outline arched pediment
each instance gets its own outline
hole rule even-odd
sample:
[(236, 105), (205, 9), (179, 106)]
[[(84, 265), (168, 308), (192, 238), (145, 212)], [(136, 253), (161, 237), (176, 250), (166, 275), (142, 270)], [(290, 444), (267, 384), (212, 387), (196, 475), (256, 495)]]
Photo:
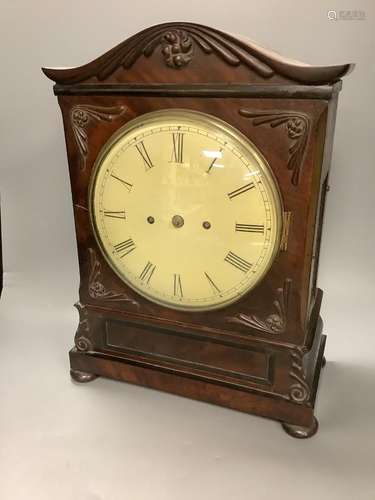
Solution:
[(88, 64), (73, 68), (42, 68), (47, 77), (61, 85), (89, 84), (102, 82), (106, 84), (137, 83), (155, 82), (160, 83), (207, 83), (226, 82), (231, 83), (323, 85), (333, 83), (349, 72), (354, 65), (346, 64), (330, 66), (313, 66), (284, 58), (275, 53), (261, 47), (250, 40), (211, 28), (193, 23), (174, 22), (161, 24), (148, 28), (134, 35)]

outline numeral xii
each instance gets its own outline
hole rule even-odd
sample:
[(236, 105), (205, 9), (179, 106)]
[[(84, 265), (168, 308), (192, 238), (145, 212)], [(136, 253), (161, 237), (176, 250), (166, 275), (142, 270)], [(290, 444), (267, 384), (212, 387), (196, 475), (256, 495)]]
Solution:
[(173, 144), (172, 155), (172, 162), (179, 163), (183, 163), (183, 150), (184, 134), (180, 132), (176, 132), (178, 133), (172, 133)]

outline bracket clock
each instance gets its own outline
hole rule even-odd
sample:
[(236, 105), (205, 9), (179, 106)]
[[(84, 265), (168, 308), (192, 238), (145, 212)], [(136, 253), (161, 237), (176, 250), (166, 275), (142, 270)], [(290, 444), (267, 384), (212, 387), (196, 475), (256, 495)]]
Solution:
[(55, 82), (54, 91), (62, 111), (72, 191), (80, 270), (79, 321), (74, 347), (70, 352), (71, 374), (76, 382), (89, 382), (99, 375), (130, 382), (278, 420), (289, 434), (301, 438), (312, 436), (318, 428), (314, 408), (325, 343), (319, 312), (323, 293), (317, 286), (319, 250), (338, 95), (342, 78), (352, 65), (310, 66), (283, 58), (246, 40), (202, 25), (177, 22), (148, 27), (86, 65), (67, 69), (42, 68), (46, 76)]

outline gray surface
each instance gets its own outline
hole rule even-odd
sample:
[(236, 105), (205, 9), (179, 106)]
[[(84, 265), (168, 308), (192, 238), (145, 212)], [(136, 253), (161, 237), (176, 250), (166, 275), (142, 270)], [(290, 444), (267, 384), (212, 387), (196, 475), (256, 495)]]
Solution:
[[(251, 3), (231, 0), (234, 11), (229, 17), (227, 1), (151, 2), (145, 5), (108, 1), (27, 2), (3, 1), (0, 8), (1, 58), (0, 176), (6, 288), (0, 306), (0, 440), (0, 499), (5, 500), (84, 500), (255, 499), (281, 499), (373, 500), (375, 447), (374, 417), (375, 409), (374, 245), (374, 108), (375, 68), (373, 61), (375, 8), (370, 0), (357, 5), (343, 1), (321, 2), (267, 1)], [(247, 36), (290, 57), (319, 64), (358, 62), (355, 72), (345, 80), (340, 100), (331, 181), (321, 259), (320, 285), (325, 291), (323, 306), (328, 360), (318, 399), (319, 434), (311, 440), (297, 441), (287, 436), (275, 422), (153, 391), (102, 379), (85, 386), (76, 385), (69, 380), (67, 351), (71, 347), (78, 317), (72, 305), (77, 300), (78, 272), (70, 196), (60, 113), (50, 83), (39, 71), (41, 65), (71, 66), (85, 63), (145, 26), (169, 20), (196, 21)], [(327, 21), (327, 9), (365, 9), (366, 21)]]

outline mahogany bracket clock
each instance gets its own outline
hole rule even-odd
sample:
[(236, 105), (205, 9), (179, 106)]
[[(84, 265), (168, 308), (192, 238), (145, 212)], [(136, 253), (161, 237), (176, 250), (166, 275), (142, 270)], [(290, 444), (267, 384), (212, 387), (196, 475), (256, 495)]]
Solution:
[(71, 374), (75, 381), (88, 382), (99, 376), (123, 380), (278, 420), (289, 434), (301, 438), (312, 436), (318, 428), (314, 408), (325, 343), (319, 312), (323, 293), (317, 286), (320, 241), (340, 80), (353, 66), (310, 66), (283, 58), (246, 40), (202, 25), (178, 22), (153, 26), (138, 33), (90, 63), (76, 68), (62, 69), (42, 68), (46, 76), (55, 82), (54, 90), (62, 110), (72, 190), (80, 269), (79, 320), (74, 347), (70, 352)]

